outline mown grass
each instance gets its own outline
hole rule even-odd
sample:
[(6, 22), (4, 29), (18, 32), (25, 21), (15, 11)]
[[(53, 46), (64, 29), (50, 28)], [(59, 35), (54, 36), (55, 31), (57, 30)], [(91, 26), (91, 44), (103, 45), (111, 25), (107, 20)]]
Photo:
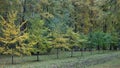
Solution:
[(106, 63), (95, 65), (88, 67), (89, 68), (120, 68), (120, 57), (115, 59), (114, 59), (111, 61), (106, 62)]
[(11, 59), (10, 55), (9, 57), (4, 56), (6, 57), (2, 57), (1, 55), (0, 64), (0, 68), (73, 68), (77, 66), (78, 66), (78, 68), (79, 68), (79, 65), (78, 63), (84, 60), (86, 60), (91, 57), (91, 58), (96, 59), (94, 58), (99, 58), (101, 56), (108, 56), (108, 54), (111, 55), (113, 53), (114, 55), (114, 52), (110, 52), (108, 51), (109, 52), (104, 52), (104, 55), (102, 51), (98, 53), (99, 52), (95, 51), (92, 53), (92, 56), (90, 52), (84, 52), (82, 57), (81, 55), (81, 52), (74, 52), (74, 57), (71, 58), (70, 56), (70, 52), (60, 52), (59, 55), (59, 59), (56, 59), (56, 55), (55, 54), (51, 55), (40, 55), (40, 61), (37, 62), (36, 60), (36, 56), (30, 56), (16, 57), (14, 59), (14, 64), (11, 64)]

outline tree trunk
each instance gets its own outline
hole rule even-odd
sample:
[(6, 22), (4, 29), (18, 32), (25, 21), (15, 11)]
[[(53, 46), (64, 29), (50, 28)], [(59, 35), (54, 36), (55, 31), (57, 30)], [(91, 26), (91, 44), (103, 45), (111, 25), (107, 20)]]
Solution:
[(116, 50), (117, 50), (118, 47), (117, 46), (113, 46), (113, 49)]
[(107, 24), (105, 23), (103, 27), (103, 32), (106, 33), (107, 31)]
[(14, 64), (14, 56), (12, 54), (12, 64)]
[(56, 52), (57, 56), (57, 60), (59, 57), (59, 49), (57, 47), (57, 54)]
[[(23, 9), (22, 14), (22, 16), (21, 19), (22, 17), (21, 22), (26, 22), (25, 21), (25, 19), (26, 7), (27, 0), (24, 0), (22, 6), (22, 11)], [(22, 31), (26, 28), (27, 24), (26, 23), (20, 28), (21, 30)], [(21, 24), (22, 24), (23, 23), (21, 23)]]
[(81, 51), (81, 56), (83, 56), (83, 47)]
[(90, 48), (91, 54), (92, 56), (93, 52), (92, 54), (92, 48)]
[(26, 0), (24, 0), (23, 5), (23, 10), (22, 21), (23, 23), (25, 21), (24, 16), (25, 16), (26, 8)]
[(112, 50), (112, 45), (110, 45), (109, 50)]
[(14, 59), (13, 52), (13, 48), (12, 51), (12, 57), (11, 55), (12, 60), (12, 64), (14, 64)]
[(37, 61), (39, 61), (39, 52), (37, 52)]
[(71, 52), (71, 57), (73, 57), (73, 53), (74, 49), (72, 47)]
[(100, 50), (100, 46), (98, 44), (97, 49), (98, 50)]

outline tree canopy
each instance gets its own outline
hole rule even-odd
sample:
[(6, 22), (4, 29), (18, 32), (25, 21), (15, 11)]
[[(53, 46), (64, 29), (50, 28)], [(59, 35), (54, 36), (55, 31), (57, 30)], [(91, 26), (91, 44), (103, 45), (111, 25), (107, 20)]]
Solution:
[(119, 17), (120, 12), (119, 8), (120, 0), (0, 0), (0, 13), (1, 17), (0, 22), (0, 53), (5, 54), (12, 54), (13, 51), (16, 55), (20, 55), (25, 53), (30, 55), (31, 49), (33, 53), (34, 52), (44, 53), (47, 52), (53, 48), (66, 48), (70, 50), (72, 47), (76, 46), (79, 48), (83, 47), (86, 48), (90, 48), (99, 49), (104, 48), (102, 49), (107, 49), (111, 48), (116, 50), (120, 45), (119, 43), (120, 41), (120, 30), (119, 32), (120, 26), (120, 15)]

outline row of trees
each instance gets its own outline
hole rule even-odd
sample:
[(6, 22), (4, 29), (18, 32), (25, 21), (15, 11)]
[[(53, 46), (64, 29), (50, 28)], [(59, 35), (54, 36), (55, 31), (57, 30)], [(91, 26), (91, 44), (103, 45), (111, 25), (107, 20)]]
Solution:
[(116, 8), (119, 8), (119, 0), (103, 0), (105, 1), (99, 0), (100, 1), (96, 0), (62, 0), (58, 1), (54, 0), (50, 1), (50, 0), (16, 0), (17, 1), (12, 0), (10, 1), (6, 0), (2, 0), (0, 1), (1, 5), (1, 11), (0, 13), (5, 17), (8, 12), (9, 11), (13, 10), (17, 10), (19, 11), (18, 13), (19, 21), (21, 21), (23, 22), (26, 18), (29, 22), (32, 18), (33, 20), (37, 18), (38, 20), (41, 19), (45, 21), (45, 26), (49, 28), (50, 29), (56, 29), (56, 26), (61, 23), (64, 23), (64, 25), (68, 25), (63, 28), (60, 29), (64, 31), (64, 29), (68, 26), (74, 29), (75, 33), (76, 32), (87, 34), (90, 32), (98, 30), (100, 30), (104, 32), (108, 32), (110, 33), (114, 31), (115, 32), (119, 32), (119, 9)]
[[(101, 49), (105, 50), (107, 49), (112, 50), (112, 49), (116, 50), (119, 46), (119, 38), (120, 34), (119, 27), (120, 29), (119, 16), (119, 12), (120, 10), (118, 9), (120, 4), (119, 0), (68, 0), (0, 0), (0, 13), (2, 16), (0, 20), (0, 53), (2, 54), (6, 54), (19, 55), (35, 53), (38, 54), (43, 53), (48, 53), (53, 49), (57, 49), (57, 54), (59, 53), (58, 49), (63, 49), (71, 50), (71, 56), (73, 56), (73, 53), (74, 49), (78, 48), (82, 50), (84, 49), (88, 49), (90, 50), (94, 49), (101, 50)], [(16, 10), (18, 11), (16, 13), (15, 9)]]

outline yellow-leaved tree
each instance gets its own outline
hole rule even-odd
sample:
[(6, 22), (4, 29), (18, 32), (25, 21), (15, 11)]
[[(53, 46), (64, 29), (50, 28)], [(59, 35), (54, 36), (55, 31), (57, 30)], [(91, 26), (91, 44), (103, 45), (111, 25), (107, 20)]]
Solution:
[[(78, 48), (76, 49), (81, 48), (83, 51), (83, 47), (84, 48), (87, 41), (87, 37), (81, 34), (77, 33), (74, 32), (72, 28), (69, 28), (67, 31), (66, 36), (68, 36), (69, 43), (69, 47), (71, 51), (71, 57), (73, 57), (73, 56), (74, 49)], [(81, 53), (82, 55), (82, 52)]]
[(69, 49), (68, 44), (68, 39), (64, 37), (66, 35), (64, 33), (60, 33), (60, 30), (59, 32), (56, 30), (55, 30), (49, 34), (51, 35), (49, 36), (53, 36), (52, 37), (51, 43), (53, 48), (58, 50), (56, 52), (57, 58), (59, 58), (59, 49), (63, 48), (64, 49)]
[(23, 54), (28, 55), (32, 54), (30, 52), (30, 51), (32, 48), (32, 46), (27, 42), (25, 41), (29, 38), (29, 34), (25, 32), (27, 30), (25, 29), (21, 31), (22, 26), (27, 22), (24, 22), (20, 23), (16, 22), (17, 18), (17, 12), (11, 11), (13, 12), (8, 13), (7, 18), (8, 19), (5, 19), (1, 16), (0, 24), (1, 28), (0, 26), (1, 31), (0, 29), (1, 32), (0, 39), (1, 46), (0, 44), (0, 52), (3, 54), (12, 55), (13, 58), (13, 55), (22, 56)]

